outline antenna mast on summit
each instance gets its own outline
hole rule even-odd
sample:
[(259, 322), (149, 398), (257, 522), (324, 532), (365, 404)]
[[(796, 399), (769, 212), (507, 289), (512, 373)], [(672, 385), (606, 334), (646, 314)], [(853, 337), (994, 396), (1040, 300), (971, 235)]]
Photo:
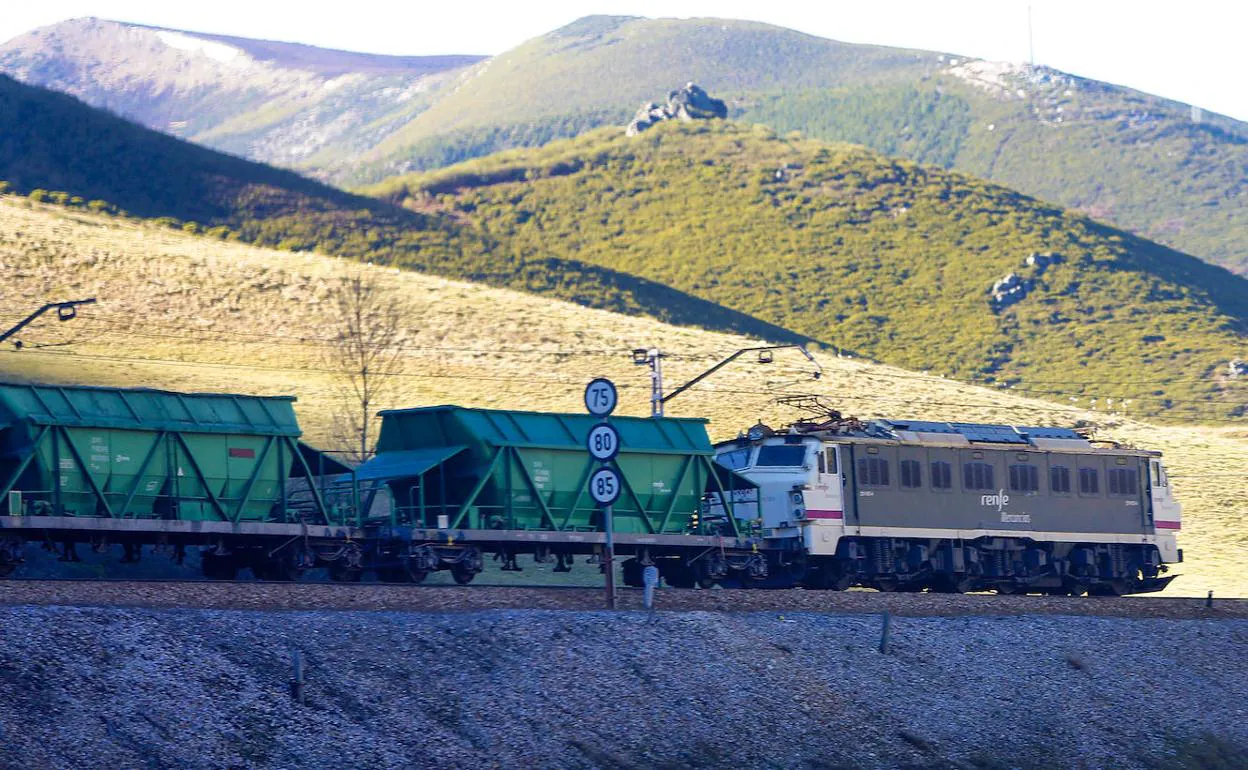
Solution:
[(1030, 64), (1033, 68), (1035, 65), (1034, 46), (1034, 36), (1032, 18), (1032, 6), (1029, 2), (1027, 10), (1028, 26), (1029, 50), (1029, 58)]

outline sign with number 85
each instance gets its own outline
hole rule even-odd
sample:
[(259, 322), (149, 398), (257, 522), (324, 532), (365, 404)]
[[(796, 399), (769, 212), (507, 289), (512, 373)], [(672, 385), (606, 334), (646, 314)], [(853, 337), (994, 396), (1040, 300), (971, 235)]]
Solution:
[(592, 498), (601, 505), (611, 505), (618, 499), (621, 493), (621, 481), (615, 470), (610, 468), (602, 468), (595, 472), (589, 480), (589, 487)]

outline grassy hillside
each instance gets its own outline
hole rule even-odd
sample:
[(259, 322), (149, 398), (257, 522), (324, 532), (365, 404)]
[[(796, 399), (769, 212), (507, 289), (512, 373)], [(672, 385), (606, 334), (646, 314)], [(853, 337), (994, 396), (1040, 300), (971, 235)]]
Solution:
[(791, 332), (632, 274), (551, 255), (521, 258), (477, 228), (437, 212), (424, 214), (327, 187), (295, 174), (212, 151), (133, 124), (58, 93), (23, 85), (0, 75), (0, 185), (38, 200), (57, 200), (79, 209), (121, 210), (177, 228), (289, 250), (318, 250), (342, 256), (556, 295), (594, 306), (669, 320), (784, 339), (797, 338)]
[(730, 103), (737, 118), (824, 139), (860, 143), (885, 153), (970, 173), (1071, 208), (1241, 273), (1248, 273), (1248, 253), (1241, 236), (1248, 228), (1248, 125), (1204, 112), (1196, 123), (1189, 106), (1041, 67), (1001, 66), (937, 53), (845, 44), (763, 24), (717, 19), (652, 19), (589, 17), (524, 44), (479, 66), (476, 75), (442, 98), (337, 178), (358, 183), (409, 170), (423, 170), (513, 147), (533, 146), (609, 124), (623, 126), (641, 102), (657, 100), (691, 79)]
[[(395, 179), (367, 191), (384, 199), (472, 224), (520, 259), (569, 258), (653, 280), (856, 354), (965, 379), (1022, 386), (1035, 393), (1130, 400), (1134, 411), (1188, 419), (1243, 415), (1248, 379), (1226, 378), (1228, 360), (1242, 357), (1248, 323), (1248, 281), (1190, 257), (1008, 190), (954, 173), (885, 158), (861, 148), (777, 136), (759, 127), (704, 123), (664, 125), (631, 139), (609, 129), (533, 151), (514, 151), (433, 173)], [(1005, 307), (993, 306), (993, 284), (1013, 272), (1032, 289), (1024, 300)], [(1053, 265), (1027, 265), (1031, 255), (1056, 255)]]
[[(95, 295), (101, 300), (69, 324), (43, 320), (22, 334), (24, 349), (0, 351), (0, 379), (37, 379), (51, 382), (149, 386), (181, 389), (297, 395), (300, 418), (313, 443), (332, 449), (331, 413), (341, 407), (324, 364), (324, 343), (332, 333), (326, 287), (344, 268), (342, 261), (317, 255), (262, 250), (183, 234), (166, 228), (0, 197), (0, 262), (6, 274), (0, 322), (13, 322), (41, 300)], [(770, 367), (739, 361), (670, 403), (672, 415), (710, 417), (713, 437), (728, 438), (761, 418), (774, 426), (798, 416), (773, 402), (782, 393), (818, 393), (849, 414), (1065, 425), (1081, 422), (1100, 426), (1097, 435), (1164, 451), (1187, 516), (1181, 538), (1188, 559), (1171, 591), (1191, 595), (1248, 596), (1248, 529), (1243, 528), (1244, 500), (1248, 498), (1248, 430), (1227, 425), (1154, 426), (1126, 416), (1029, 398), (1012, 390), (974, 387), (936, 377), (816, 352), (826, 375), (816, 382), (801, 356), (781, 353)], [(657, 344), (670, 355), (664, 369), (674, 387), (755, 339), (682, 328), (521, 293), (369, 266), (366, 271), (385, 271), (386, 288), (404, 303), (412, 321), (402, 342), (404, 367), (385, 407), (457, 403), (472, 406), (579, 411), (582, 386), (592, 376), (608, 375), (620, 385), (624, 414), (645, 414), (649, 387), (645, 368), (631, 365), (629, 349)]]

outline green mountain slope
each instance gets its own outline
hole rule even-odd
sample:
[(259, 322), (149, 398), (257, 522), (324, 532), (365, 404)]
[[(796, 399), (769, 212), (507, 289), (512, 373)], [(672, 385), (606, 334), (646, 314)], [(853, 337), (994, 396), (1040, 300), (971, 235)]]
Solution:
[(328, 187), (295, 174), (213, 151), (141, 127), (56, 92), (24, 85), (0, 74), (0, 189), (70, 204), (123, 212), (149, 219), (167, 218), (172, 226), (288, 250), (310, 250), (555, 295), (597, 307), (775, 339), (798, 339), (794, 333), (643, 278), (569, 258), (522, 258), (502, 248), (486, 233), (437, 212), (423, 214)]
[(365, 155), (363, 164), (338, 178), (358, 182), (376, 181), (389, 174), (432, 168), (511, 147), (534, 146), (604, 125), (624, 125), (640, 102), (658, 99), (691, 79), (734, 106), (734, 117), (822, 139), (860, 143), (885, 153), (968, 172), (1093, 216), (1242, 273), (1248, 273), (1248, 248), (1242, 243), (1248, 224), (1248, 125), (1206, 112), (1196, 114), (1186, 105), (1044, 68), (981, 62), (942, 54), (846, 44), (757, 23), (712, 19), (679, 20), (590, 17), (528, 42), (487, 62), (478, 73)]
[(798, 130), (812, 137), (857, 142), (882, 152), (964, 171), (1077, 210), (1248, 275), (1248, 246), (1242, 236), (1248, 229), (1248, 125), (1143, 93), (1089, 81), (1044, 68), (1001, 67), (975, 62), (955, 67), (924, 82), (841, 89), (799, 90), (742, 100), (733, 114), (739, 119), (765, 123), (781, 131)]
[[(665, 124), (632, 139), (613, 128), (529, 151), (515, 151), (427, 174), (393, 180), (365, 191), (424, 212), (442, 212), (475, 225), (517, 259), (571, 258), (653, 280), (858, 354), (964, 379), (1011, 384), (1042, 395), (1079, 394), (1128, 399), (1131, 411), (1194, 419), (1243, 414), (1248, 378), (1228, 378), (1228, 361), (1243, 356), (1248, 328), (1248, 281), (1188, 256), (1006, 189), (946, 171), (885, 158), (862, 148), (780, 137), (762, 128), (703, 122), (693, 126)], [(993, 285), (1011, 274), (1029, 291), (1015, 304), (994, 302)]]

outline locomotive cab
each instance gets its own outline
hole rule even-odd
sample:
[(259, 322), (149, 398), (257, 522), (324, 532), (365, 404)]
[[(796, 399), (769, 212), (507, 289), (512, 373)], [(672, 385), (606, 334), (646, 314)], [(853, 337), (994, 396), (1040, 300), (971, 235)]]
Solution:
[(1148, 478), (1151, 507), (1150, 513), (1159, 551), (1164, 562), (1182, 562), (1182, 552), (1177, 546), (1177, 535), (1181, 528), (1181, 505), (1172, 494), (1165, 465), (1157, 458), (1151, 458), (1149, 462)]
[(800, 538), (808, 553), (834, 552), (843, 524), (843, 489), (840, 448), (815, 436), (791, 433), (786, 435), (746, 438), (720, 445), (717, 449), (717, 462), (757, 484), (765, 537), (770, 538)]

